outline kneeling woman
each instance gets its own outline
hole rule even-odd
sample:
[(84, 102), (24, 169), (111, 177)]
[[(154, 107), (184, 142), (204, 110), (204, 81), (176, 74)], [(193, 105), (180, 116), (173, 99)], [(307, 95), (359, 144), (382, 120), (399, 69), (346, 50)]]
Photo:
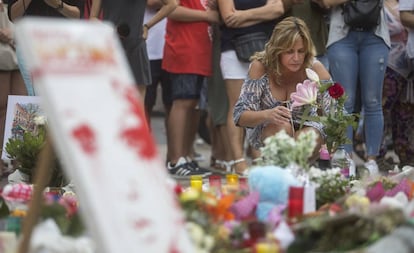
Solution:
[(263, 144), (264, 139), (282, 130), (295, 137), (302, 131), (316, 131), (318, 138), (314, 154), (316, 157), (325, 137), (322, 123), (305, 120), (301, 129), (301, 108), (296, 107), (292, 112), (290, 96), (296, 89), (296, 85), (307, 79), (305, 69), (310, 68), (318, 74), (321, 80), (330, 80), (331, 78), (328, 71), (324, 67), (315, 57), (315, 50), (307, 26), (301, 19), (294, 17), (288, 17), (277, 24), (270, 39), (266, 45), (264, 51), (258, 52), (253, 56), (248, 76), (242, 87), (241, 93), (234, 110), (234, 120), (236, 125), (247, 128), (248, 140), (254, 148), (259, 149)]

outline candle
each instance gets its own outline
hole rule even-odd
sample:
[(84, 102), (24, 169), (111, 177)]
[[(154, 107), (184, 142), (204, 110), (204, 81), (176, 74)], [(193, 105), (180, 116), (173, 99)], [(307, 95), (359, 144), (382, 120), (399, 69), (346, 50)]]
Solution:
[(239, 179), (237, 174), (227, 174), (226, 177), (227, 184), (233, 186), (238, 186), (239, 182)]
[(289, 189), (288, 209), (288, 214), (289, 218), (294, 218), (303, 214), (303, 203), (304, 189), (303, 187), (299, 187), (291, 186)]
[(239, 184), (241, 189), (244, 190), (248, 190), (248, 182), (247, 178), (243, 177), (244, 178), (239, 178)]
[(210, 188), (212, 188), (220, 190), (221, 188), (221, 176), (219, 175), (212, 175), (210, 176), (209, 177), (209, 184)]
[(203, 182), (202, 176), (196, 175), (192, 175), (190, 179), (190, 186), (194, 189), (201, 191), (202, 190), (202, 186)]

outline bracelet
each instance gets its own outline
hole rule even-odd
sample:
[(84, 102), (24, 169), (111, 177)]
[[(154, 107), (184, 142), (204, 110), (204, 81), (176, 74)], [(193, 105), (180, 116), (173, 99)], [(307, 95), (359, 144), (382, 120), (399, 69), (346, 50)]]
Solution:
[(146, 30), (149, 30), (151, 28), (147, 25), (149, 24), (145, 24), (142, 26), (148, 29)]
[(64, 5), (63, 1), (61, 0), (60, 3), (55, 9), (58, 11), (62, 10), (64, 8), (63, 4)]

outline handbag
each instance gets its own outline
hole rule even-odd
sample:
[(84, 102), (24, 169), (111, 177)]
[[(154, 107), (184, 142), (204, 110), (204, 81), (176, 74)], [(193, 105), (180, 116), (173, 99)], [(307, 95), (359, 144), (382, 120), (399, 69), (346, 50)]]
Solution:
[(250, 58), (255, 52), (262, 51), (268, 39), (266, 33), (262, 32), (255, 32), (253, 33), (249, 33), (235, 37), (235, 39), (233, 39), (233, 43), (236, 53), (237, 56), (240, 61), (246, 62), (250, 62)]
[[(18, 69), (17, 60), (17, 58), (14, 46), (8, 43), (6, 43), (0, 42), (0, 70), (3, 70), (8, 71)], [(6, 7), (4, 6), (0, 6), (0, 29), (13, 29), (13, 24), (9, 19), (7, 13)]]
[(347, 25), (354, 29), (362, 30), (365, 31), (370, 30), (377, 26), (380, 22), (381, 10), (383, 6), (383, 0), (350, 0), (342, 5), (344, 21)]

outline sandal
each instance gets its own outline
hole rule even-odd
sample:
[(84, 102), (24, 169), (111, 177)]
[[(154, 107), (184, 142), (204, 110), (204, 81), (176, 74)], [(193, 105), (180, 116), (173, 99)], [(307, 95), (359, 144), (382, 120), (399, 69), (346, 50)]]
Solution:
[(232, 168), (233, 173), (237, 174), (240, 177), (248, 177), (249, 169), (247, 168), (245, 169), (241, 172), (237, 171), (237, 170), (234, 165), (238, 164), (239, 163), (246, 162), (246, 159), (244, 158), (239, 158), (241, 159), (234, 160), (231, 165), (233, 169)]
[(232, 171), (231, 164), (232, 166), (232, 161), (229, 161), (219, 160), (213, 157), (211, 157), (210, 162), (210, 167), (212, 172), (223, 174), (230, 174)]

